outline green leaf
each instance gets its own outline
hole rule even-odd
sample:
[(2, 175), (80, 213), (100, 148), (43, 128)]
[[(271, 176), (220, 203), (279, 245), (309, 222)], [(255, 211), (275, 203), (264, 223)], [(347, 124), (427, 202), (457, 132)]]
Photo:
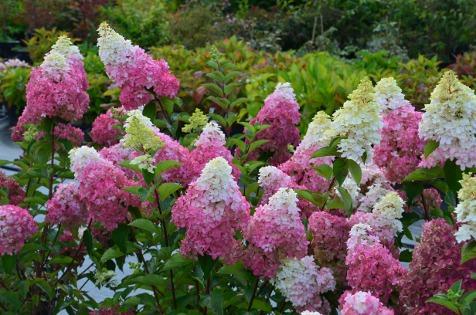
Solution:
[(249, 270), (247, 270), (241, 262), (240, 262), (233, 265), (225, 265), (219, 269), (217, 273), (220, 274), (225, 274), (233, 276), (234, 278), (240, 282), (243, 286), (247, 286), (253, 280), (253, 276)]
[(476, 258), (476, 241), (472, 241), (470, 242), (465, 244), (462, 249), (461, 258), (461, 262), (462, 264), (466, 262)]
[(224, 301), (223, 294), (220, 289), (216, 289), (211, 292), (211, 307), (213, 311), (213, 313), (219, 315), (223, 315), (224, 313)]
[(331, 156), (335, 156), (338, 154), (338, 150), (337, 146), (328, 146), (326, 147), (320, 148), (320, 149), (314, 152), (312, 156), (313, 158)]
[(438, 294), (434, 296), (427, 300), (427, 302), (438, 304), (445, 307), (450, 310), (456, 313), (460, 312), (459, 311), (457, 306), (452, 302), (447, 299), (446, 296), (445, 296), (441, 294)]
[(180, 167), (180, 163), (178, 161), (172, 160), (165, 160), (158, 163), (155, 168), (154, 174), (157, 176), (161, 175), (164, 172), (171, 169)]
[(147, 219), (141, 218), (139, 218), (130, 223), (129, 224), (129, 225), (142, 230), (147, 231), (151, 233), (157, 233), (160, 231), (158, 227), (151, 221)]
[(169, 197), (169, 196), (177, 191), (183, 187), (180, 184), (176, 183), (164, 183), (160, 185), (158, 189), (160, 201), (163, 201)]
[(269, 140), (261, 139), (256, 141), (255, 141), (250, 144), (250, 147), (248, 152), (251, 152), (257, 149), (261, 146), (268, 142), (269, 142)]
[(412, 258), (412, 252), (407, 249), (400, 252), (400, 255), (399, 260), (402, 262), (411, 262)]
[(444, 177), (444, 173), (442, 168), (440, 167), (434, 167), (432, 168), (421, 168), (417, 169), (405, 177), (404, 181), (410, 182), (415, 181), (427, 181), (435, 179)]
[(144, 107), (143, 111), (143, 115), (149, 118), (150, 118), (153, 122), (156, 117), (156, 105), (154, 102), (150, 102)]
[(127, 247), (126, 243), (128, 239), (129, 233), (129, 229), (127, 225), (123, 224), (120, 224), (112, 233), (112, 241), (113, 239), (115, 245), (117, 245), (122, 252), (125, 253), (127, 252)]
[(109, 248), (105, 251), (100, 260), (103, 263), (113, 259), (116, 258), (120, 257), (124, 255), (118, 247), (114, 246), (114, 247)]
[(437, 141), (433, 140), (430, 140), (425, 144), (424, 149), (424, 156), (425, 158), (429, 156), (432, 152), (438, 148), (439, 144)]
[(51, 263), (53, 264), (66, 265), (70, 264), (73, 260), (73, 258), (68, 256), (56, 256), (51, 259)]
[(252, 305), (252, 309), (254, 309), (262, 311), (267, 313), (268, 314), (272, 312), (272, 308), (271, 305), (264, 300), (259, 298), (255, 298)]
[(461, 189), (461, 185), (459, 182), (462, 178), (462, 172), (460, 168), (455, 162), (448, 160), (445, 163), (444, 168), (444, 172), (446, 180), (450, 189), (456, 192)]
[(362, 175), (362, 171), (358, 163), (357, 164), (354, 160), (348, 159), (347, 160), (347, 166), (349, 171), (357, 184), (359, 185), (361, 181)]
[(165, 271), (186, 266), (192, 264), (193, 262), (192, 260), (186, 257), (185, 257), (178, 253), (170, 257), (170, 258), (165, 264), (163, 268), (164, 272)]
[(332, 178), (333, 172), (332, 167), (326, 164), (321, 164), (315, 168), (318, 173), (325, 178), (329, 180)]
[(333, 173), (339, 185), (342, 185), (346, 178), (348, 173), (347, 159), (338, 158), (334, 161), (333, 166)]
[(224, 96), (224, 92), (223, 91), (217, 84), (213, 83), (206, 83), (202, 85), (209, 91), (207, 92), (212, 92), (209, 94), (213, 94), (217, 96), (222, 97)]
[(7, 274), (11, 274), (15, 271), (16, 261), (16, 256), (12, 255), (4, 255), (0, 257), (2, 262), (3, 268)]
[(299, 197), (304, 199), (319, 207), (321, 207), (326, 201), (328, 197), (329, 196), (320, 193), (314, 192), (307, 190), (296, 189), (295, 191)]
[(348, 213), (349, 212), (352, 210), (352, 198), (348, 191), (343, 187), (339, 187), (337, 188), (339, 192), (344, 206), (344, 211), (345, 209)]

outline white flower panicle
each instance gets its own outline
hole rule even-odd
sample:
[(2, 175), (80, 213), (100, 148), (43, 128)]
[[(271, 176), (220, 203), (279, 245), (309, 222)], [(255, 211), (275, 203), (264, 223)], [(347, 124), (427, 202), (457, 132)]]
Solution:
[(349, 95), (349, 100), (344, 103), (342, 107), (333, 114), (333, 128), (338, 136), (345, 138), (340, 141), (339, 150), (344, 157), (357, 161), (361, 161), (362, 156), (367, 152), (367, 159), (371, 159), (370, 155), (372, 152), (372, 145), (379, 143), (381, 123), (380, 114), (380, 107), (376, 101), (374, 89), (370, 80), (368, 78), (362, 80), (356, 89)]
[(397, 192), (391, 192), (388, 193), (379, 200), (374, 206), (372, 213), (385, 219), (389, 221), (392, 225), (395, 231), (398, 232), (402, 231), (402, 224), (399, 219), (401, 219), (404, 211), (403, 206), (404, 206), (404, 202)]
[(301, 312), (301, 315), (322, 315), (321, 313), (313, 311), (305, 311)]
[(425, 105), (425, 110), (419, 128), (419, 134), (422, 139), (427, 140), (433, 140), (439, 142), (438, 152), (448, 159), (453, 160), (463, 169), (476, 166), (476, 97), (473, 91), (458, 80), (454, 72), (449, 70), (445, 72), (437, 85), (431, 95), (430, 103)]
[(74, 148), (69, 151), (70, 167), (71, 171), (77, 176), (87, 164), (96, 161), (102, 161), (104, 160), (94, 148), (86, 146), (82, 146), (78, 148)]
[(296, 194), (293, 189), (287, 188), (280, 188), (276, 193), (269, 198), (268, 205), (273, 209), (281, 210), (286, 208), (287, 213), (291, 216), (299, 215), (300, 210), (297, 205), (298, 199)]
[(285, 296), (287, 300), (291, 302), (295, 308), (304, 307), (311, 304), (313, 300), (321, 294), (328, 291), (334, 290), (335, 286), (335, 280), (329, 268), (319, 268), (315, 263), (312, 256), (306, 256), (300, 259), (288, 259), (284, 260), (273, 282), (278, 290)]
[(276, 86), (275, 90), (271, 95), (276, 94), (280, 96), (280, 97), (290, 101), (296, 102), (296, 99), (294, 91), (290, 83), (288, 82), (284, 82), (286, 83), (278, 83)]
[(335, 136), (334, 131), (332, 128), (332, 122), (329, 115), (327, 115), (324, 111), (320, 111), (316, 113), (308, 127), (306, 134), (297, 148), (296, 151), (297, 152), (303, 151), (313, 147), (322, 147), (327, 146), (330, 142)]
[(205, 145), (211, 143), (216, 143), (221, 145), (225, 145), (226, 142), (225, 135), (216, 121), (211, 121), (206, 124), (201, 133), (198, 139), (195, 143), (195, 147), (203, 144)]
[(101, 60), (106, 66), (110, 65), (114, 65), (127, 64), (129, 57), (133, 54), (134, 48), (130, 40), (127, 40), (122, 36), (116, 32), (105, 22), (100, 24), (98, 30), (99, 36), (98, 40), (99, 54)]
[(458, 242), (462, 242), (470, 240), (476, 240), (476, 177), (467, 174), (463, 174), (463, 178), (460, 182), (462, 187), (458, 192), (459, 203), (455, 209), (456, 217), (457, 220), (460, 225), (455, 235)]
[(376, 101), (384, 112), (393, 110), (410, 103), (407, 101), (405, 99), (401, 89), (397, 84), (396, 80), (392, 76), (387, 78), (383, 78), (375, 85), (375, 89)]

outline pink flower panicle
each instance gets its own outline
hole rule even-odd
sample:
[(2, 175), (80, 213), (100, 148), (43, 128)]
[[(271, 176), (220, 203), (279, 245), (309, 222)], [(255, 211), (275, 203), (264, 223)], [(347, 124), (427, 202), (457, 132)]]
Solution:
[(9, 255), (17, 253), (21, 250), (26, 240), (32, 236), (37, 230), (37, 226), (33, 218), (27, 210), (14, 205), (5, 205), (0, 207), (0, 256), (7, 254)]
[[(260, 186), (264, 192), (260, 202), (261, 205), (266, 204), (271, 196), (275, 194), (280, 188), (304, 189), (306, 188), (298, 185), (293, 182), (292, 178), (276, 167), (272, 166), (268, 166), (260, 168), (258, 182)], [(300, 198), (298, 201), (298, 207), (302, 210), (302, 214), (307, 217), (313, 212), (318, 209), (310, 202), (306, 200)]]
[(124, 133), (122, 129), (122, 122), (115, 117), (115, 111), (120, 113), (125, 110), (121, 108), (118, 109), (112, 108), (105, 113), (98, 116), (94, 121), (92, 126), (91, 135), (92, 140), (97, 144), (104, 146), (110, 146), (118, 143), (121, 137)]
[(79, 128), (75, 127), (70, 124), (59, 123), (54, 127), (54, 131), (53, 132), (55, 137), (59, 139), (61, 139), (69, 141), (72, 145), (76, 146), (80, 146), (84, 140), (84, 135), (83, 131)]
[(246, 199), (241, 193), (237, 184), (231, 175), (232, 169), (226, 160), (219, 156), (206, 164), (198, 178), (190, 184), (185, 194), (178, 198), (172, 209), (172, 220), (178, 227), (186, 229), (186, 234), (181, 243), (180, 251), (187, 256), (200, 256), (208, 254), (214, 259), (219, 257), (230, 263), (234, 262), (240, 253), (240, 242), (235, 237), (235, 233), (243, 231), (249, 220), (249, 204)]
[(181, 184), (186, 186), (194, 179), (192, 175), (190, 175), (189, 166), (194, 162), (192, 158), (190, 158), (190, 153), (188, 149), (183, 146), (177, 141), (165, 134), (158, 131), (156, 133), (163, 143), (163, 147), (157, 151), (154, 157), (155, 164), (166, 160), (175, 160), (180, 164), (179, 167), (168, 170), (161, 175), (165, 181), (182, 183)]
[(341, 314), (344, 315), (393, 315), (394, 311), (384, 306), (380, 300), (369, 292), (362, 291), (358, 291), (353, 294), (348, 291), (341, 296), (339, 300), (341, 305)]
[(237, 181), (240, 176), (240, 170), (232, 163), (233, 157), (230, 151), (226, 147), (225, 135), (215, 121), (210, 121), (204, 128), (198, 139), (195, 143), (195, 148), (191, 151), (188, 164), (189, 166), (189, 171), (191, 179), (194, 179), (198, 177), (206, 163), (216, 157), (222, 157), (232, 166), (233, 170), (232, 174)]
[(79, 184), (76, 182), (65, 183), (59, 184), (52, 198), (47, 203), (47, 210), (46, 221), (53, 224), (61, 224), (70, 227), (76, 227), (82, 224), (86, 223), (86, 219), (88, 215), (85, 206), (81, 203), (79, 195)]
[(394, 258), (389, 250), (380, 243), (375, 243), (371, 245), (359, 244), (347, 252), (346, 263), (348, 268), (347, 275), (347, 281), (353, 292), (360, 291), (368, 291), (385, 303), (387, 302), (394, 289), (399, 283), (402, 277), (405, 273), (405, 270), (397, 259)]
[(422, 113), (415, 110), (410, 104), (406, 104), (387, 113), (383, 118), (383, 127), (381, 130), (381, 141), (374, 149), (374, 155), (373, 160), (378, 166), (382, 168), (388, 180), (395, 183), (399, 183), (410, 173), (417, 168), (421, 161), (419, 157), (423, 154), (424, 141), (419, 137), (418, 128), (422, 117)]
[(141, 48), (135, 45), (114, 31), (107, 23), (103, 22), (98, 29), (99, 36), (98, 41), (99, 51), (99, 55), (102, 61), (105, 65), (106, 73), (117, 86), (121, 88), (120, 99), (122, 105), (128, 110), (135, 109), (151, 101), (154, 97), (151, 91), (160, 97), (167, 97), (172, 98), (176, 96), (179, 88), (179, 80), (170, 72), (168, 64), (165, 60), (155, 60)]
[(347, 249), (346, 244), (346, 240), (349, 234), (350, 226), (345, 217), (343, 217), (331, 214), (325, 211), (319, 211), (314, 213), (310, 216), (308, 227), (313, 237), (312, 244), (317, 257), (320, 264), (327, 264), (340, 265), (344, 263)]
[(58, 118), (67, 121), (80, 120), (88, 108), (89, 100), (89, 96), (87, 92), (88, 85), (83, 63), (82, 58), (77, 47), (71, 44), (71, 41), (67, 37), (61, 36), (51, 50), (46, 56), (42, 64), (38, 67), (32, 70), (26, 89), (26, 106), (11, 137), (16, 141), (21, 141), (23, 138), (24, 127), (28, 124), (37, 124), (45, 118)]
[(269, 152), (273, 154), (270, 163), (274, 165), (280, 164), (286, 161), (291, 155), (288, 150), (288, 145), (292, 145), (297, 146), (300, 140), (300, 136), (299, 131), (296, 126), (300, 120), (299, 106), (295, 98), (294, 92), (289, 83), (277, 84), (275, 91), (265, 99), (264, 105), (258, 113), (256, 117), (251, 120), (251, 124), (266, 124), (270, 126), (257, 134), (257, 139), (264, 139), (269, 141), (260, 147), (250, 158), (264, 152)]
[(94, 161), (87, 164), (77, 178), (79, 182), (79, 198), (86, 206), (88, 210), (88, 216), (91, 221), (100, 223), (106, 230), (111, 231), (127, 219), (128, 209), (128, 205), (139, 205), (137, 198), (124, 190), (126, 187), (133, 186), (135, 183), (127, 178), (126, 174), (119, 168), (115, 166), (109, 161), (104, 160), (102, 161)]
[(255, 275), (270, 278), (274, 277), (282, 259), (289, 258), (301, 258), (306, 255), (308, 243), (304, 227), (300, 217), (300, 210), (297, 206), (297, 199), (296, 194), (292, 189), (284, 188), (280, 188), (277, 193), (270, 198), (267, 204), (258, 207), (252, 217), (244, 235), (249, 245), (244, 260), (245, 265), (252, 270)]
[(476, 270), (476, 260), (469, 261), (463, 265), (460, 264), (461, 258), (461, 247), (456, 241), (454, 234), (455, 230), (443, 219), (435, 219), (425, 223), (420, 243), (414, 248), (412, 262), (410, 262), (409, 270), (401, 283), (400, 296), (400, 303), (405, 309), (407, 314), (448, 314), (448, 309), (432, 303), (426, 303), (426, 300), (438, 293), (445, 292), (455, 282), (461, 279), (463, 280), (463, 289), (470, 291), (476, 289), (476, 280), (471, 280), (471, 271)]
[(24, 200), (25, 196), (25, 192), (21, 187), (13, 178), (8, 176), (2, 172), (0, 170), (0, 190), (5, 190), (6, 195), (8, 199), (8, 204), (14, 205), (18, 205)]

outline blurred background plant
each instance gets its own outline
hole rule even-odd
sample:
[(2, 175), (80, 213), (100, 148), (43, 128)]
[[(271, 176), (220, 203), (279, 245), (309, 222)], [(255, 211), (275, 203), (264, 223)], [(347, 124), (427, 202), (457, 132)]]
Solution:
[[(240, 95), (248, 99), (243, 105), (251, 117), (255, 115), (277, 82), (290, 81), (296, 91), (304, 115), (303, 124), (307, 123), (317, 110), (324, 109), (330, 114), (343, 103), (348, 92), (353, 89), (361, 77), (368, 75), (374, 82), (390, 74), (396, 78), (410, 102), (420, 109), (426, 102), (442, 69), (448, 66), (455, 70), (467, 86), (476, 87), (476, 53), (473, 49), (476, 44), (476, 8), (471, 0), (421, 0), (417, 1), (391, 0), (384, 2), (377, 0), (358, 1), (352, 0), (169, 0), (147, 0), (143, 1), (123, 0), (6, 0), (0, 2), (0, 57), (7, 58), (18, 56), (34, 65), (38, 64), (59, 35), (66, 33), (73, 37), (84, 55), (90, 86), (91, 108), (86, 117), (87, 123), (117, 100), (117, 91), (111, 87), (94, 48), (98, 22), (105, 19), (119, 32), (152, 53), (155, 58), (165, 58), (181, 82), (180, 98), (184, 101), (180, 108), (189, 115), (198, 107), (203, 109), (205, 74), (211, 70), (207, 63), (214, 48), (246, 78)], [(23, 94), (29, 69), (9, 70), (0, 75), (0, 93), (3, 103), (20, 111), (24, 105)]]

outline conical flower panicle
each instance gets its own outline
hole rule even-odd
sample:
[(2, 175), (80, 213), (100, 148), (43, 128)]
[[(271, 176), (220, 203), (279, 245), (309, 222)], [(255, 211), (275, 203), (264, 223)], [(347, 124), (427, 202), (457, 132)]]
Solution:
[(438, 142), (439, 146), (428, 158), (436, 157), (444, 162), (445, 159), (454, 160), (462, 169), (476, 166), (476, 96), (472, 90), (460, 82), (453, 71), (448, 70), (444, 74), (432, 93), (430, 99), (430, 103), (425, 105), (425, 110), (419, 128), (419, 134), (422, 139), (427, 140), (432, 140)]
[(275, 275), (282, 259), (295, 257), (300, 258), (306, 255), (308, 243), (304, 227), (300, 215), (300, 210), (297, 205), (297, 195), (292, 189), (286, 188), (280, 188), (274, 195), (270, 197), (268, 203), (257, 208), (245, 232), (245, 238), (249, 243), (244, 260), (245, 265), (252, 270), (256, 276), (263, 276), (271, 278)]
[(237, 184), (231, 175), (232, 169), (226, 160), (220, 156), (208, 162), (203, 169), (200, 176), (190, 184), (185, 194), (178, 198), (172, 209), (172, 220), (179, 227), (186, 229), (186, 234), (181, 243), (180, 249), (183, 254), (189, 256), (198, 256), (209, 255), (215, 259), (220, 257), (228, 262), (233, 262), (240, 255), (240, 243), (235, 237), (236, 232), (243, 231), (249, 220), (249, 204), (246, 199), (241, 193)]

